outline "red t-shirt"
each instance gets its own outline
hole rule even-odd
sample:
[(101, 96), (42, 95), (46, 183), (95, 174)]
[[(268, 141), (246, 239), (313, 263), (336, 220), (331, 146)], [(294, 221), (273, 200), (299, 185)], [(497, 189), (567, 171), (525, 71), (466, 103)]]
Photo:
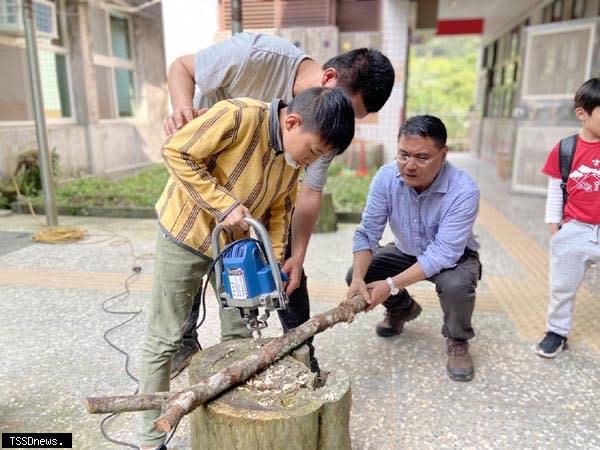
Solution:
[[(585, 223), (600, 224), (600, 142), (586, 142), (578, 135), (572, 167), (567, 183), (568, 200), (564, 212), (564, 222), (574, 219)], [(558, 143), (552, 150), (542, 170), (543, 173), (555, 178), (561, 179), (558, 152)]]

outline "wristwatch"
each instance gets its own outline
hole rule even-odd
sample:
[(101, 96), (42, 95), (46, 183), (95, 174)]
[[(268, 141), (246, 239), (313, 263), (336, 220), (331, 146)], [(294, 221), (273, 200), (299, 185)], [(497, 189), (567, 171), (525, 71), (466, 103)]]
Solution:
[(389, 276), (386, 280), (387, 284), (388, 283), (390, 290), (390, 295), (394, 296), (398, 294), (400, 291), (400, 290), (395, 284), (392, 278), (390, 277)]

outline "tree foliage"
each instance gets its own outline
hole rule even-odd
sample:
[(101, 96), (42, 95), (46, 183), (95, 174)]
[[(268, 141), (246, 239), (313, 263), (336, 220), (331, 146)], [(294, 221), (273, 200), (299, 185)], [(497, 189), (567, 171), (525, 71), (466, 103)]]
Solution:
[(438, 116), (443, 120), (447, 127), (450, 142), (464, 140), (468, 137), (468, 125), (469, 113), (474, 99), (477, 73), (477, 64), (480, 47), (480, 41), (478, 37), (434, 37), (425, 42), (411, 45), (410, 54), (406, 111), (408, 117), (418, 114), (430, 114)]

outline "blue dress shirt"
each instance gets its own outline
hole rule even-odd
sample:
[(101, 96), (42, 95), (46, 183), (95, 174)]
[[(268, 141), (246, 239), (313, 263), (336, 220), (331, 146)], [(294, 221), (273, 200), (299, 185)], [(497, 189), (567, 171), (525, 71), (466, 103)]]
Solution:
[(427, 279), (445, 269), (454, 267), (467, 248), (476, 252), (480, 246), (473, 231), (473, 226), (477, 216), (479, 207), (479, 189), (472, 179), (463, 171), (445, 161), (440, 171), (429, 188), (419, 194), (411, 187), (406, 185), (398, 169), (396, 162), (386, 164), (380, 168), (372, 181), (360, 224), (355, 232), (353, 242), (353, 252), (370, 249), (373, 255), (376, 251), (385, 227), (388, 222), (395, 239), (394, 243), (401, 252), (417, 257)]

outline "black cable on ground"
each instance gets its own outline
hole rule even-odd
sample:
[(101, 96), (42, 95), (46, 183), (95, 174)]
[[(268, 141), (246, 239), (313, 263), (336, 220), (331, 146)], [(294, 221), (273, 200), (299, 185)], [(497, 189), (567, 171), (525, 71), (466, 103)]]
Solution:
[[(106, 298), (101, 305), (102, 310), (110, 314), (123, 315), (130, 315), (129, 318), (104, 332), (103, 338), (108, 345), (125, 356), (125, 371), (130, 378), (138, 384), (138, 379), (129, 371), (129, 354), (111, 341), (108, 337), (109, 333), (121, 327), (135, 319), (142, 311), (141, 309), (134, 311), (120, 311), (107, 308), (106, 304), (110, 301), (117, 299), (125, 300), (130, 294), (129, 285), (130, 280), (138, 275), (141, 269), (135, 270), (132, 274), (128, 276), (124, 283), (124, 291), (116, 295)], [(133, 444), (110, 437), (105, 429), (107, 422), (116, 417), (120, 413), (113, 413), (104, 417), (100, 424), (100, 430), (104, 438), (110, 442), (131, 448), (138, 449), (138, 446)], [(139, 388), (136, 388), (134, 394), (137, 394)]]
[[(131, 280), (138, 276), (142, 272), (142, 267), (135, 264), (132, 268), (133, 273), (128, 276), (124, 283), (124, 291), (113, 296), (107, 298), (102, 302), (101, 307), (106, 313), (120, 315), (129, 315), (130, 317), (118, 324), (110, 328), (104, 332), (103, 338), (108, 345), (120, 353), (125, 356), (125, 371), (129, 378), (139, 384), (138, 378), (133, 375), (129, 368), (130, 354), (111, 341), (108, 336), (111, 332), (118, 329), (134, 320), (142, 311), (142, 309), (131, 311), (125, 311), (110, 309), (106, 306), (108, 302), (118, 299), (125, 300), (130, 294), (129, 284)], [(106, 423), (122, 413), (113, 413), (104, 417), (100, 423), (100, 432), (107, 441), (130, 448), (139, 449), (137, 445), (110, 437), (105, 429)], [(165, 440), (165, 445), (171, 440), (177, 430), (177, 425)], [(136, 257), (134, 254), (134, 261), (136, 262), (144, 257)], [(139, 386), (134, 391), (133, 395), (138, 394)], [(120, 236), (123, 239), (131, 246), (130, 241)], [(120, 244), (124, 243), (121, 240)]]

